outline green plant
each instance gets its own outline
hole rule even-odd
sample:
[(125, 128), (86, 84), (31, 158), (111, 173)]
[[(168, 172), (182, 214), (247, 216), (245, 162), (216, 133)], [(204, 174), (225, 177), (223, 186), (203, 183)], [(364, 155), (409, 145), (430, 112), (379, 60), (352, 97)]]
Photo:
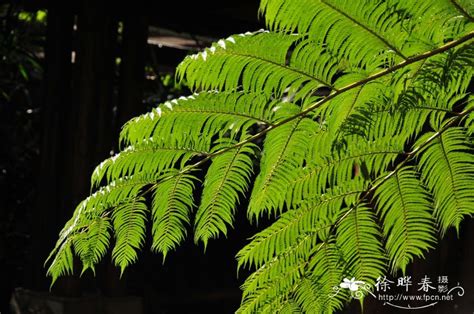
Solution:
[[(83, 262), (83, 271), (94, 267), (104, 255), (114, 234), (113, 261), (123, 270), (137, 259), (137, 251), (144, 245), (145, 219), (152, 219), (153, 250), (165, 256), (184, 239), (188, 225), (193, 221), (195, 241), (207, 245), (209, 240), (227, 232), (241, 197), (249, 195), (248, 218), (255, 222), (265, 214), (276, 221), (257, 234), (237, 255), (239, 267), (253, 267), (257, 270), (243, 284), (243, 299), (239, 312), (332, 312), (342, 307), (349, 296), (343, 293), (330, 297), (333, 288), (346, 277), (372, 283), (387, 271), (403, 271), (414, 258), (435, 247), (438, 233), (442, 236), (452, 227), (458, 229), (463, 218), (474, 213), (474, 157), (473, 153), (474, 107), (468, 88), (472, 78), (474, 13), (473, 2), (457, 0), (375, 0), (355, 1), (333, 0), (262, 0), (261, 9), (270, 30), (232, 36), (195, 55), (187, 57), (178, 68), (178, 78), (200, 93), (165, 103), (149, 113), (130, 120), (121, 131), (122, 152), (98, 165), (92, 176), (92, 186), (97, 190), (79, 204), (72, 218), (61, 231), (48, 272), (53, 279), (73, 271), (73, 249)], [(204, 166), (209, 166), (202, 185), (202, 194), (195, 214), (193, 194)]]

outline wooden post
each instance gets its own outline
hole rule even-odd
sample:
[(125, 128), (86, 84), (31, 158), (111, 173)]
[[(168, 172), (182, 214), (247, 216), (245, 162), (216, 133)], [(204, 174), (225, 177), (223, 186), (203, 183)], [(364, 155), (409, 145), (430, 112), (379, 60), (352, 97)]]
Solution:
[[(38, 196), (37, 207), (33, 212), (31, 274), (28, 285), (35, 289), (41, 290), (49, 287), (49, 281), (45, 276), (46, 270), (42, 267), (45, 260), (57, 239), (59, 230), (71, 214), (73, 208), (66, 209), (64, 200), (66, 179), (62, 173), (67, 164), (62, 151), (67, 150), (67, 144), (70, 140), (69, 136), (72, 131), (67, 122), (71, 107), (71, 52), (73, 25), (73, 12), (69, 5), (63, 4), (52, 4), (48, 9), (47, 36), (45, 51), (45, 65), (44, 104), (42, 108), (42, 138), (38, 185)], [(63, 287), (66, 294), (75, 294), (74, 288)]]
[[(117, 42), (117, 34), (118, 26), (115, 11), (105, 2), (88, 0), (81, 2), (78, 18), (78, 42), (76, 72), (75, 80), (76, 84), (75, 95), (76, 104), (72, 124), (76, 130), (72, 140), (74, 145), (70, 159), (72, 187), (71, 194), (76, 204), (88, 195), (90, 190), (90, 176), (95, 166), (102, 160), (110, 156), (110, 152), (113, 148), (113, 139), (118, 135), (114, 133), (113, 116), (113, 109), (115, 101), (115, 66)], [(109, 260), (104, 261), (109, 264)]]
[[(118, 127), (120, 127), (131, 118), (143, 112), (145, 108), (142, 103), (145, 78), (145, 63), (148, 32), (148, 24), (147, 17), (134, 12), (133, 14), (124, 14), (123, 25), (124, 25), (121, 49), (121, 61), (119, 87), (119, 98), (117, 116)], [(140, 8), (145, 12), (147, 8)]]

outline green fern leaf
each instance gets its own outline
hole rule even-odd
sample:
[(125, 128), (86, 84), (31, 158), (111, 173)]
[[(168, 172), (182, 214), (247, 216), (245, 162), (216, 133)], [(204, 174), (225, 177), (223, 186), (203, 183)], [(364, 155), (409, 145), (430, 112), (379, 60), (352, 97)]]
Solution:
[(116, 241), (112, 253), (112, 257), (116, 265), (120, 267), (122, 275), (127, 266), (135, 262), (137, 258), (137, 254), (136, 250), (141, 248), (145, 239), (145, 230), (146, 214), (147, 208), (143, 198), (136, 198), (132, 202), (122, 204), (115, 209), (112, 216), (113, 222), (113, 227), (116, 237)]
[[(328, 71), (327, 68), (310, 67), (322, 53), (314, 49), (310, 51), (304, 47), (314, 43), (305, 41), (300, 44), (293, 56), (288, 63), (287, 57), (290, 52), (290, 48), (301, 40), (302, 36), (264, 32), (249, 33), (231, 36), (225, 40), (221, 40), (198, 54), (187, 57), (178, 67), (178, 78), (186, 81), (187, 85), (193, 89), (218, 90), (233, 90), (240, 87), (247, 92), (264, 92), (269, 95), (275, 94), (280, 96), (291, 88), (290, 94), (298, 92), (297, 100), (308, 96), (319, 88), (324, 86), (331, 87), (331, 80), (336, 70)], [(335, 60), (324, 60), (337, 70)], [(304, 89), (304, 94), (300, 89)]]
[(312, 120), (306, 119), (298, 119), (276, 130), (270, 131), (265, 140), (264, 151), (261, 161), (259, 174), (254, 185), (248, 211), (248, 216), (257, 218), (267, 211), (268, 213), (282, 211), (285, 200), (285, 195), (280, 193), (281, 187), (287, 186), (290, 182), (294, 180), (298, 169), (303, 165), (308, 149), (307, 142), (315, 133), (317, 126)]
[(375, 193), (377, 198), (378, 211), (380, 212), (384, 227), (383, 233), (386, 238), (386, 247), (391, 263), (391, 269), (394, 274), (400, 268), (405, 274), (406, 266), (416, 257), (423, 257), (425, 252), (432, 248), (434, 243), (436, 243), (435, 232), (435, 225), (432, 216), (432, 203), (431, 198), (420, 182), (415, 171), (408, 167), (400, 170), (379, 186)]
[(74, 248), (76, 253), (80, 258), (83, 264), (83, 267), (82, 274), (89, 268), (95, 273), (95, 265), (98, 264), (105, 254), (109, 246), (110, 233), (109, 232), (112, 227), (110, 223), (109, 218), (105, 217), (105, 218), (100, 217), (93, 220), (88, 226), (86, 230), (78, 234), (74, 242)]
[(202, 137), (208, 138), (218, 134), (230, 133), (234, 138), (240, 133), (245, 134), (247, 130), (255, 124), (266, 125), (271, 125), (274, 119), (275, 108), (280, 102), (272, 99), (262, 93), (224, 92), (218, 93), (210, 91), (192, 95), (167, 102), (159, 106), (148, 113), (132, 119), (125, 124), (120, 135), (120, 141), (128, 145), (135, 145), (144, 141), (149, 141), (152, 137), (158, 145), (160, 141), (173, 140), (178, 143), (190, 141), (187, 137), (191, 136), (197, 144), (203, 142)]
[(344, 303), (343, 302), (348, 296), (346, 291), (338, 291), (333, 287), (338, 287), (344, 277), (345, 268), (342, 254), (339, 248), (336, 244), (333, 237), (323, 239), (324, 242), (316, 246), (314, 254), (307, 267), (307, 274), (295, 291), (295, 298), (298, 304), (303, 308), (308, 308), (317, 313), (333, 313), (335, 310), (342, 309)]
[(233, 215), (239, 200), (239, 196), (247, 190), (253, 165), (252, 157), (254, 157), (256, 147), (252, 144), (246, 144), (222, 154), (214, 158), (207, 172), (200, 206), (196, 214), (195, 223), (195, 242), (202, 241), (205, 248), (209, 239), (217, 237), (221, 231), (225, 236), (227, 232), (227, 225), (233, 226)]
[(336, 188), (332, 191), (327, 191), (327, 195), (321, 197), (302, 204), (300, 208), (288, 211), (282, 214), (280, 218), (270, 226), (253, 237), (251, 242), (244, 247), (237, 255), (238, 267), (249, 266), (261, 267), (265, 263), (271, 260), (287, 250), (299, 245), (306, 238), (308, 234), (324, 232), (335, 220), (343, 203), (351, 203), (364, 189), (364, 182), (357, 180), (347, 185), (347, 189), (338, 189)]
[[(327, 155), (319, 153), (322, 149), (318, 149), (310, 157), (307, 166), (302, 168), (287, 190), (287, 204), (295, 204), (309, 198), (313, 195), (318, 195), (325, 192), (327, 185), (334, 186), (339, 183), (348, 182), (353, 178), (356, 167), (364, 166), (368, 175), (377, 176), (388, 168), (395, 160), (397, 156), (404, 153), (402, 145), (394, 141), (385, 141), (379, 144), (375, 143), (366, 143), (359, 141), (356, 146), (340, 152), (335, 152)], [(315, 140), (320, 140), (317, 136)]]
[[(286, 30), (292, 32), (307, 33), (318, 42), (328, 42), (331, 50), (343, 52), (343, 56), (357, 64), (364, 61), (363, 67), (368, 65), (373, 67), (370, 62), (381, 65), (383, 58), (400, 59), (407, 58), (402, 47), (408, 36), (401, 24), (403, 18), (398, 16), (396, 8), (388, 3), (369, 1), (362, 1), (358, 2), (323, 0), (319, 1), (307, 0), (303, 1), (297, 5), (291, 2), (280, 0), (263, 0), (260, 7), (265, 13), (266, 23), (273, 29)], [(325, 23), (313, 23), (319, 20)], [(364, 42), (363, 46), (356, 44)], [(377, 19), (370, 18), (377, 15)], [(386, 25), (390, 25), (389, 32)]]
[[(472, 183), (474, 182), (474, 155), (468, 152), (472, 149), (468, 146), (466, 134), (462, 128), (452, 128), (439, 135), (426, 149), (420, 157), (420, 167), (422, 178), (426, 183), (427, 187), (434, 193), (434, 199), (435, 207), (434, 214), (440, 226), (443, 236), (450, 227), (455, 227), (457, 231), (464, 216), (471, 216), (474, 212), (474, 187)], [(432, 133), (427, 133), (424, 138), (434, 135)]]
[(372, 210), (365, 205), (356, 205), (345, 210), (344, 218), (338, 227), (336, 241), (341, 250), (345, 262), (348, 266), (347, 273), (350, 278), (354, 277), (365, 282), (374, 283), (379, 276), (383, 275), (386, 268), (386, 257), (380, 241), (381, 234), (379, 230)]
[(73, 272), (74, 267), (73, 262), (74, 256), (73, 258), (72, 245), (73, 237), (68, 238), (57, 248), (54, 259), (52, 261), (47, 271), (47, 274), (52, 277), (51, 284), (51, 288), (60, 276), (71, 275)]
[(172, 250), (184, 240), (186, 236), (186, 228), (190, 221), (190, 212), (194, 206), (193, 197), (194, 184), (196, 178), (188, 174), (176, 171), (172, 171), (156, 186), (152, 205), (153, 227), (152, 226), (153, 240), (152, 249), (163, 253), (163, 259), (165, 259), (168, 252)]

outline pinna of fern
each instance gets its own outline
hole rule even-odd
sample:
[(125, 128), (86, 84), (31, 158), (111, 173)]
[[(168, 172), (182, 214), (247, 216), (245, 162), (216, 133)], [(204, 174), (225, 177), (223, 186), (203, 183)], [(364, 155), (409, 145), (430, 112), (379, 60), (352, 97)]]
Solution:
[(146, 220), (151, 221), (153, 240), (151, 248), (165, 256), (183, 242), (192, 224), (195, 242), (208, 246), (209, 240), (226, 234), (243, 197), (250, 199), (247, 215), (252, 223), (266, 214), (274, 223), (257, 233), (237, 255), (238, 267), (256, 268), (242, 286), (243, 296), (239, 313), (273, 313), (278, 312), (331, 313), (343, 307), (349, 298), (349, 293), (334, 294), (333, 288), (347, 277), (370, 283), (388, 272), (405, 271), (415, 257), (423, 257), (452, 228), (459, 230), (462, 220), (474, 213), (474, 156), (473, 152), (474, 108), (469, 88), (473, 71), (474, 8), (471, 2), (458, 0), (400, 1), (305, 0), (301, 1), (262, 0), (260, 10), (270, 30), (230, 36), (185, 59), (178, 68), (177, 77), (195, 91), (194, 95), (167, 102), (127, 123), (120, 134), (121, 151), (98, 166), (92, 175), (93, 193), (80, 204), (62, 231), (50, 258), (48, 273), (54, 280), (73, 271), (73, 253), (83, 262), (83, 272), (100, 262), (113, 241), (112, 260), (123, 270), (137, 259), (144, 242)]

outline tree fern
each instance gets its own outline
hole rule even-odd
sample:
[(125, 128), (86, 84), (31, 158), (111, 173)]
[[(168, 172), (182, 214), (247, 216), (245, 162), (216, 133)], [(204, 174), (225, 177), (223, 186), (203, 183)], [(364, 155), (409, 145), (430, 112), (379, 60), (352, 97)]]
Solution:
[(474, 56), (474, 7), (470, 1), (432, 0), (367, 0), (359, 1), (337, 0), (262, 0), (260, 9), (269, 29), (230, 36), (187, 58), (178, 66), (177, 77), (197, 93), (169, 101), (125, 124), (120, 135), (121, 152), (99, 164), (93, 173), (91, 195), (79, 204), (61, 232), (49, 259), (48, 273), (53, 280), (73, 272), (73, 254), (78, 255), (85, 271), (98, 263), (113, 241), (112, 258), (122, 271), (137, 259), (138, 250), (144, 246), (146, 221), (150, 219), (153, 238), (152, 249), (166, 256), (183, 241), (193, 225), (195, 241), (205, 245), (234, 227), (234, 215), (244, 197), (248, 199), (247, 217), (253, 223), (266, 214), (274, 223), (256, 233), (237, 254), (238, 267), (255, 269), (242, 286), (243, 296), (239, 313), (331, 313), (343, 308), (349, 298), (349, 292), (333, 290), (347, 277), (370, 283), (388, 272), (404, 272), (415, 257), (423, 257), (451, 229), (459, 230), (462, 220), (474, 214), (474, 107), (471, 92)]

